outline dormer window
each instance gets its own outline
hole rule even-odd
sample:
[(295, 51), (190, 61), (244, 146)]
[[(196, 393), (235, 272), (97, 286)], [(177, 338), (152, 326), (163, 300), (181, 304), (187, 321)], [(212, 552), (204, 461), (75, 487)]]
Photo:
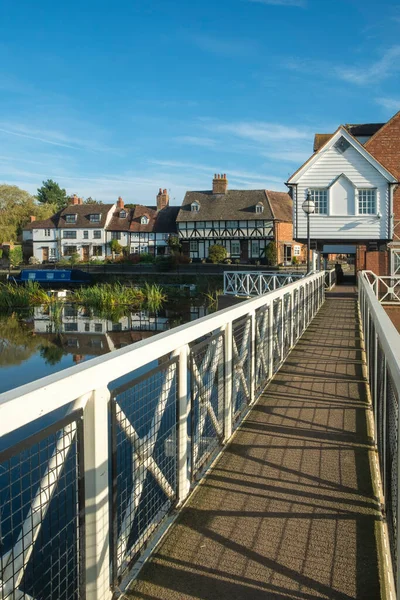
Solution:
[(65, 214), (65, 219), (66, 223), (75, 223), (76, 221), (77, 215), (75, 214), (67, 214), (66, 216)]
[(197, 202), (193, 202), (191, 205), (191, 211), (194, 212), (198, 212), (200, 208), (200, 206)]
[(262, 213), (264, 210), (264, 206), (260, 203), (256, 205), (255, 210), (256, 208), (256, 213)]
[(89, 221), (95, 223), (99, 223), (100, 221), (100, 214), (90, 214), (89, 217)]
[(149, 218), (145, 215), (141, 217), (141, 224), (148, 224), (149, 220)]
[(122, 218), (126, 218), (126, 214), (127, 214), (125, 210), (121, 210), (119, 214), (119, 217)]

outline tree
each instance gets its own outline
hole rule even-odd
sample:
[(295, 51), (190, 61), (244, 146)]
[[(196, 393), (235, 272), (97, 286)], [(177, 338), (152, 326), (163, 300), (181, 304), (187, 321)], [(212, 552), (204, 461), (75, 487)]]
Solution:
[(43, 181), (42, 187), (37, 189), (37, 198), (40, 203), (45, 204), (51, 204), (57, 207), (57, 211), (67, 206), (68, 202), (67, 194), (65, 189), (60, 188), (59, 184), (50, 179), (46, 180), (48, 181)]
[(21, 246), (15, 246), (14, 248), (10, 250), (9, 255), (9, 257), (10, 263), (12, 267), (16, 267), (20, 265), (23, 261), (23, 255)]
[(277, 260), (277, 251), (275, 242), (270, 242), (267, 247), (265, 255), (267, 260), (268, 264), (272, 266), (276, 266)]
[(102, 201), (98, 201), (98, 200), (91, 198), (93, 197), (89, 197), (85, 200), (84, 204), (98, 205), (102, 205), (103, 203)]
[(211, 262), (215, 263), (222, 262), (227, 256), (227, 251), (225, 247), (221, 245), (216, 244), (209, 247), (208, 256), (211, 261)]
[(168, 239), (168, 247), (170, 248), (171, 252), (172, 253), (176, 253), (181, 252), (182, 246), (179, 240), (179, 237), (174, 235), (170, 235)]
[(113, 259), (115, 254), (121, 254), (122, 250), (122, 247), (118, 240), (114, 239), (109, 242), (109, 246), (112, 253)]
[(33, 196), (16, 186), (4, 184), (0, 186), (0, 243), (6, 243), (15, 242), (20, 234), (25, 224), (29, 222), (31, 215), (39, 219), (46, 219), (57, 211), (53, 205), (46, 205), (38, 206)]

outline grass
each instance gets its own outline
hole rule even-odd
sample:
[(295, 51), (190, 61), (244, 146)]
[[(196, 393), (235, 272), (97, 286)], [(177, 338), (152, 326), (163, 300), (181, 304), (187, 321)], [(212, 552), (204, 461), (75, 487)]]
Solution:
[(77, 290), (74, 294), (72, 300), (99, 311), (112, 310), (119, 306), (123, 306), (135, 308), (147, 307), (151, 310), (158, 310), (166, 299), (166, 297), (159, 286), (146, 284), (143, 289), (125, 286), (119, 283), (113, 284), (99, 284)]
[(10, 283), (0, 284), (0, 309), (4, 310), (8, 310), (16, 308), (22, 308), (29, 307), (33, 305), (48, 304), (51, 300), (45, 290), (36, 282), (28, 282), (27, 286), (20, 286)]

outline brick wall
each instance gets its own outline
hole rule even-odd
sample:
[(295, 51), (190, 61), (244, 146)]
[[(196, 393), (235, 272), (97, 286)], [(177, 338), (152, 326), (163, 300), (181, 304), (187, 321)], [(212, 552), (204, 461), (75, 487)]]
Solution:
[(389, 254), (387, 251), (383, 252), (375, 251), (366, 252), (366, 270), (372, 270), (376, 275), (380, 275), (384, 276), (389, 274)]
[(285, 244), (292, 245), (292, 258), (294, 255), (293, 245), (301, 246), (300, 256), (296, 257), (300, 262), (306, 262), (306, 258), (307, 250), (306, 246), (294, 241), (293, 236), (293, 224), (288, 222), (275, 222), (275, 240), (277, 247), (277, 259), (279, 264), (284, 262), (284, 250)]

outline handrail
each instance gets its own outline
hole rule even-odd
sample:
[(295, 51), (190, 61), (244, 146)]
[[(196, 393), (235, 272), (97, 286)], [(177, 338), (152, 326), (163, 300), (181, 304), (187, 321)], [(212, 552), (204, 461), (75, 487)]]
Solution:
[(371, 395), (374, 420), (374, 439), (378, 452), (384, 507), (389, 535), (390, 556), (392, 564), (392, 571), (388, 576), (396, 582), (397, 593), (396, 598), (400, 599), (400, 490), (399, 486), (400, 466), (400, 447), (398, 438), (400, 423), (400, 336), (378, 298), (378, 283), (381, 278), (368, 271), (358, 273), (358, 288), (361, 323), (367, 360), (368, 377)]
[[(57, 541), (59, 517), (43, 527), (54, 503), (68, 506), (68, 498), (76, 498), (76, 504), (68, 509), (69, 534), (64, 541), (72, 578), (76, 576), (75, 595), (84, 586), (87, 600), (110, 600), (114, 587), (119, 584), (133, 557), (139, 554), (173, 507), (186, 499), (194, 481), (201, 478), (205, 463), (230, 439), (232, 432), (285, 359), (324, 301), (324, 276), (323, 272), (307, 276), (276, 290), (142, 341), (2, 394), (0, 398), (0, 432), (10, 447), (0, 453), (0, 480), (10, 492), (9, 502), (0, 516), (0, 526), (5, 542), (0, 559), (0, 585), (6, 597), (35, 597), (36, 579), (41, 580), (34, 568), (27, 580), (26, 569), (36, 545), (41, 543), (41, 527)], [(8, 473), (24, 474), (23, 469), (12, 471), (15, 461), (23, 461), (27, 453), (35, 452), (38, 443), (42, 449), (38, 456), (50, 463), (44, 475), (36, 469), (24, 483), (27, 496), (34, 498), (35, 519), (20, 512), (4, 526), (2, 518), (14, 510), (11, 498), (14, 483)], [(61, 551), (52, 564), (55, 577), (66, 564)], [(46, 426), (51, 422), (54, 431), (42, 430), (44, 418)], [(52, 587), (48, 597), (58, 597), (57, 589)], [(17, 437), (23, 441), (23, 450), (14, 444)], [(27, 426), (34, 431), (34, 439), (24, 431)], [(137, 522), (134, 540), (131, 528)], [(49, 568), (44, 570), (49, 578), (53, 570)], [(149, 473), (153, 486), (147, 485)], [(62, 420), (66, 414), (69, 420), (66, 424)]]
[(224, 295), (229, 295), (249, 297), (261, 295), (277, 289), (304, 277), (304, 273), (285, 273), (274, 271), (257, 272), (245, 271), (224, 271)]
[(373, 271), (363, 271), (362, 274), (363, 279), (370, 285), (374, 293), (380, 304), (387, 305), (395, 305), (400, 304), (400, 275), (380, 276), (376, 275)]

